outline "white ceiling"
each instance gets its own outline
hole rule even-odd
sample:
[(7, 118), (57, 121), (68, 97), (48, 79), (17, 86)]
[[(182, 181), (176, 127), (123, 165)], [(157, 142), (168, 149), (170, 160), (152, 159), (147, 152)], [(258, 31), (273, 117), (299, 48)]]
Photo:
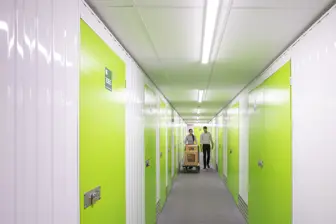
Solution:
[[(301, 33), (333, 0), (223, 0), (219, 15), (212, 53), (212, 61), (207, 65), (200, 64), (204, 20), (205, 0), (89, 0), (89, 3), (125, 47), (165, 95), (184, 119), (188, 122), (196, 121), (196, 107), (201, 106), (200, 122), (208, 121), (246, 85), (255, 77)], [(197, 103), (197, 89), (206, 89), (205, 99), (201, 105)]]

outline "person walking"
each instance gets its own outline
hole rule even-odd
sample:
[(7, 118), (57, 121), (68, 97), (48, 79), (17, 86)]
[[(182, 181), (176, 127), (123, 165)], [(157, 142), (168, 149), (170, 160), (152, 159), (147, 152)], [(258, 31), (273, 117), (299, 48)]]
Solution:
[(210, 152), (212, 148), (213, 150), (214, 145), (211, 134), (207, 131), (207, 127), (205, 125), (203, 128), (204, 133), (202, 133), (200, 139), (200, 143), (202, 148), (203, 154), (203, 161), (204, 169), (208, 168), (206, 167), (210, 168)]
[(193, 129), (189, 129), (189, 133), (185, 138), (184, 144), (187, 145), (192, 145), (196, 144), (197, 146), (197, 140), (193, 133)]

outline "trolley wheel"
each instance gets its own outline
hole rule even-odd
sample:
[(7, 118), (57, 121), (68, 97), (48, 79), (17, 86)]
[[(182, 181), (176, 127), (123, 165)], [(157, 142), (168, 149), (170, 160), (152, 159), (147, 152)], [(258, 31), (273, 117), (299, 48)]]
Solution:
[(197, 169), (197, 173), (200, 173), (200, 166), (199, 166), (195, 169)]
[(187, 173), (188, 172), (187, 167), (184, 166), (183, 169), (184, 167), (184, 173)]

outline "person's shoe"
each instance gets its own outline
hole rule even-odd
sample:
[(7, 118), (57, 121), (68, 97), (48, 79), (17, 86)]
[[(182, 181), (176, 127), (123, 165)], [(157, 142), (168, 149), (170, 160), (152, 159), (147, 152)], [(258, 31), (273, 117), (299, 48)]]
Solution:
[(205, 166), (203, 169), (207, 169)]
[(210, 168), (210, 165), (207, 165), (208, 168)]

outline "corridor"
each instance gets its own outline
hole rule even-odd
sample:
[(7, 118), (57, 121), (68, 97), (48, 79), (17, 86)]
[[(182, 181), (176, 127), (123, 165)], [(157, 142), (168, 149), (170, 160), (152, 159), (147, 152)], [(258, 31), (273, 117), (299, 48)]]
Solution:
[[(0, 206), (0, 224), (245, 224), (247, 219), (249, 224), (336, 224), (336, 176), (330, 172), (336, 170), (336, 0), (4, 0), (0, 0), (0, 190), (3, 202)], [(180, 173), (180, 167), (198, 167), (203, 161), (202, 151), (207, 156), (206, 163), (213, 169), (202, 170), (198, 173)]]
[(158, 224), (235, 224), (244, 224), (246, 223), (243, 217), (239, 211), (231, 195), (225, 186), (222, 180), (218, 177), (218, 173), (211, 169), (207, 170), (202, 170), (200, 174), (192, 173), (182, 174), (178, 176), (168, 200), (163, 210), (158, 219)]

